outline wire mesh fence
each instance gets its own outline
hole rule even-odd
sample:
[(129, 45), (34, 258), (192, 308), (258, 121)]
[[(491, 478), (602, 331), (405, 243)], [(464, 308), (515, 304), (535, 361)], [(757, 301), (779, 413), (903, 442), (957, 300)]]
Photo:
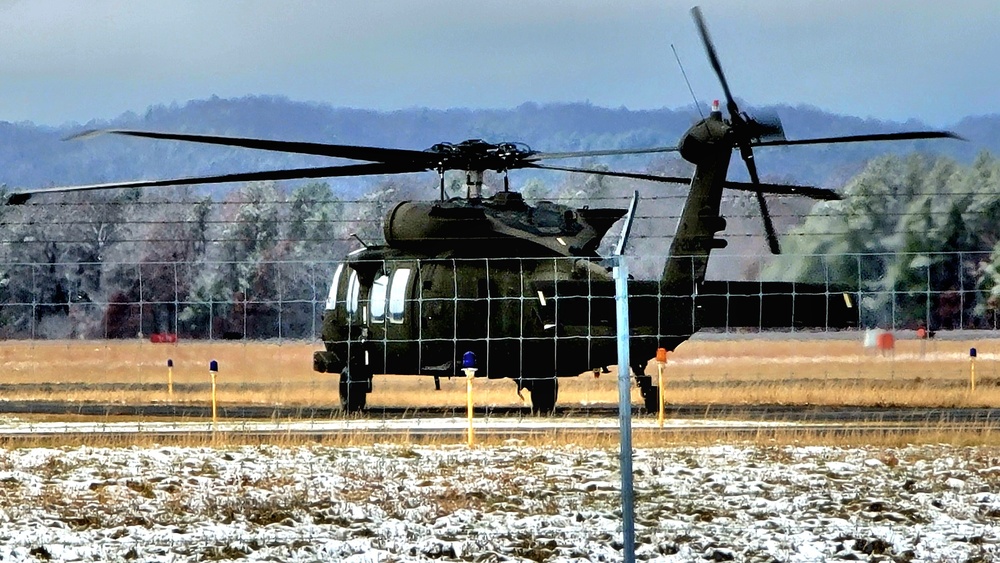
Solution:
[[(259, 262), (153, 262), (108, 264), (100, 262), (7, 263), (0, 265), (4, 282), (0, 296), (0, 333), (4, 338), (25, 339), (49, 339), (72, 338), (99, 339), (143, 338), (158, 334), (171, 334), (182, 338), (216, 340), (249, 339), (308, 339), (317, 338), (330, 276), (336, 266), (332, 263), (293, 261)], [(252, 283), (223, 288), (220, 281), (227, 273), (252, 270)]]
[[(219, 384), (225, 400), (330, 406), (338, 403), (337, 377), (355, 356), (361, 358), (376, 377), (369, 405), (417, 402), (430, 405), (463, 404), (463, 388), (448, 378), (461, 377), (464, 353), (476, 354), (479, 378), (550, 379), (589, 374), (563, 382), (559, 402), (614, 402), (613, 373), (616, 365), (614, 284), (605, 263), (582, 259), (392, 259), (381, 260), (216, 262), (0, 263), (0, 329), (4, 360), (14, 395), (35, 397), (54, 389), (65, 396), (104, 398), (110, 390), (124, 399), (203, 400), (207, 360), (218, 358), (227, 374)], [(653, 278), (629, 281), (633, 371), (654, 375), (656, 348), (684, 342), (671, 355), (667, 378), (674, 386), (672, 400), (722, 401), (753, 398), (746, 385), (757, 385), (761, 400), (776, 400), (765, 385), (793, 389), (789, 381), (821, 380), (913, 382), (947, 376), (950, 390), (963, 390), (969, 374), (968, 349), (978, 347), (980, 386), (994, 376), (992, 348), (981, 340), (992, 338), (997, 328), (994, 291), (988, 274), (989, 253), (914, 254), (904, 275), (886, 266), (886, 255), (739, 257), (713, 255), (713, 261), (743, 260), (740, 267), (776, 281), (710, 281), (678, 287)], [(441, 394), (426, 394), (424, 383), (401, 383), (384, 374), (439, 376)], [(499, 403), (518, 401), (509, 383), (497, 388), (485, 382), (481, 400)], [(176, 396), (167, 398), (163, 385), (166, 359), (176, 360)], [(883, 350), (874, 332), (896, 333), (895, 347)], [(251, 282), (226, 287), (224, 279), (243, 279)], [(183, 347), (159, 348), (161, 343), (180, 343)]]
[[(198, 340), (319, 339), (335, 272), (341, 293), (358, 280), (355, 270), (339, 268), (340, 261), (256, 260), (252, 261), (34, 262), (0, 262), (0, 335), (6, 339), (133, 338), (167, 333)], [(989, 252), (915, 253), (899, 268), (899, 255), (874, 254), (762, 257), (714, 255), (716, 261), (738, 260), (746, 269), (772, 274), (778, 282), (745, 281), (692, 283), (670, 288), (654, 279), (629, 283), (632, 296), (660, 308), (689, 304), (696, 295), (703, 311), (673, 307), (670, 318), (691, 316), (691, 323), (717, 331), (792, 331), (805, 327), (820, 331), (845, 328), (843, 320), (814, 315), (801, 319), (808, 311), (777, 311), (771, 306), (805, 299), (808, 295), (824, 296), (808, 306), (814, 308), (830, 295), (856, 297), (858, 328), (950, 330), (998, 329), (999, 290), (989, 271)], [(529, 302), (548, 296), (553, 302), (551, 323), (582, 327), (583, 333), (555, 334), (562, 340), (599, 337), (585, 321), (608, 315), (608, 269), (600, 261), (585, 259), (432, 259), (386, 260), (363, 266), (379, 274), (352, 289), (363, 302), (378, 301), (379, 307), (369, 307), (367, 325), (402, 324), (404, 308), (417, 318), (445, 309), (454, 317), (466, 317), (466, 311), (484, 322), (428, 335), (418, 322), (416, 338), (435, 340), (528, 338)], [(667, 327), (654, 327), (656, 336), (671, 336)], [(793, 279), (795, 271), (806, 274), (804, 281)], [(515, 328), (491, 326), (503, 320)]]

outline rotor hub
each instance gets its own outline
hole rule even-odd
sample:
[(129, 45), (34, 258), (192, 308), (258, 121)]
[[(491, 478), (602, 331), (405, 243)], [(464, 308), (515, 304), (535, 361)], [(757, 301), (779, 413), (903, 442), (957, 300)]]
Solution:
[(478, 171), (493, 170), (500, 172), (520, 167), (521, 163), (529, 156), (536, 154), (530, 147), (522, 143), (511, 142), (489, 143), (480, 139), (471, 139), (456, 143), (437, 143), (425, 151), (439, 155), (439, 170), (455, 170)]

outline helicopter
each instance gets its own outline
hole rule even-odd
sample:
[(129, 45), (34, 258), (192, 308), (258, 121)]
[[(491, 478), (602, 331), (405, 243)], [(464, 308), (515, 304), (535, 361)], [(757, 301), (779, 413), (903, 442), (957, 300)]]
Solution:
[[(676, 146), (544, 153), (517, 142), (493, 143), (478, 139), (436, 144), (424, 150), (116, 129), (88, 131), (72, 137), (79, 139), (106, 134), (361, 160), (356, 164), (22, 190), (9, 193), (7, 204), (23, 204), (34, 195), (57, 192), (296, 179), (386, 175), (436, 171), (439, 177), (437, 201), (401, 201), (390, 209), (383, 222), (385, 245), (362, 245), (336, 266), (330, 284), (322, 324), (323, 349), (314, 353), (313, 370), (339, 376), (339, 399), (346, 412), (365, 410), (374, 374), (388, 373), (433, 376), (438, 389), (441, 377), (460, 376), (465, 368), (475, 367), (477, 377), (514, 379), (518, 391), (529, 390), (532, 412), (552, 413), (558, 400), (558, 378), (602, 370), (617, 363), (615, 284), (607, 259), (597, 251), (612, 226), (624, 221), (615, 254), (623, 253), (638, 203), (637, 193), (628, 209), (573, 207), (544, 201), (531, 205), (509, 185), (511, 170), (547, 170), (600, 175), (690, 186), (659, 281), (628, 280), (630, 352), (629, 365), (648, 411), (659, 405), (659, 390), (644, 369), (660, 347), (671, 352), (700, 329), (719, 327), (821, 327), (833, 329), (858, 327), (859, 317), (852, 289), (815, 284), (705, 280), (710, 253), (727, 245), (718, 235), (727, 227), (720, 206), (724, 190), (742, 190), (755, 195), (770, 252), (781, 253), (764, 194), (795, 195), (826, 201), (841, 198), (833, 189), (760, 182), (752, 149), (762, 147), (924, 139), (959, 138), (947, 131), (916, 131), (788, 140), (778, 119), (756, 119), (741, 111), (731, 91), (699, 7), (691, 11), (708, 58), (725, 94), (725, 115), (717, 100), (708, 114), (689, 128)], [(557, 160), (675, 152), (695, 166), (691, 178), (550, 164)], [(465, 197), (446, 198), (445, 172), (465, 173)], [(751, 182), (730, 181), (727, 176), (734, 151), (740, 154)], [(484, 195), (483, 175), (491, 170), (503, 174), (503, 186), (492, 195)]]

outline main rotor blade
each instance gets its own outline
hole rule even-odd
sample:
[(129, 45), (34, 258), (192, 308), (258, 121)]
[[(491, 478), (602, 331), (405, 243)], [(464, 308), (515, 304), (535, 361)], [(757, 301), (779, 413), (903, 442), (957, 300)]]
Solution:
[(841, 195), (833, 190), (809, 186), (805, 186), (786, 184), (773, 184), (761, 183), (757, 184), (727, 181), (725, 184), (725, 188), (743, 191), (758, 192), (780, 195), (802, 196), (817, 200), (829, 201), (842, 199)]
[[(726, 181), (724, 186), (729, 189), (754, 192), (758, 191), (780, 195), (802, 196), (818, 200), (839, 200), (843, 197), (835, 191), (817, 187), (788, 184), (756, 184), (741, 182)], [(561, 171), (604, 175), (667, 183), (690, 184), (691, 178), (681, 177), (661, 176), (648, 174), (600, 170), (570, 167), (554, 166), (533, 163), (525, 167), (531, 168)]]
[(541, 160), (562, 159), (597, 156), (619, 155), (642, 154), (676, 152), (680, 149), (676, 146), (668, 147), (657, 147), (641, 149), (624, 149), (602, 150), (567, 152), (533, 153), (522, 160), (531, 162)]
[(727, 103), (727, 108), (732, 119), (739, 115), (739, 111), (735, 101), (732, 95), (720, 63), (713, 43), (709, 35), (708, 30), (699, 6), (694, 6), (691, 11), (709, 58), (711, 64), (721, 83)]
[(41, 194), (128, 188), (139, 188), (258, 181), (375, 175), (420, 172), (427, 169), (419, 166), (378, 163), (343, 166), (289, 169), (229, 174), (213, 176), (190, 177), (159, 180), (146, 180), (44, 188), (32, 190), (21, 190), (9, 196), (7, 204), (22, 204), (31, 196)]
[(439, 157), (429, 152), (403, 149), (288, 141), (208, 135), (170, 133), (113, 129), (111, 130), (90, 130), (69, 137), (65, 140), (83, 139), (105, 134), (109, 134), (167, 140), (171, 140), (228, 146), (233, 146), (263, 150), (353, 159), (375, 162), (418, 162), (422, 163), (433, 162)]
[(903, 140), (915, 140), (924, 139), (947, 138), (965, 140), (964, 138), (954, 133), (946, 131), (913, 131), (908, 132), (877, 134), (867, 134), (819, 138), (788, 140), (776, 140), (756, 142), (750, 142), (753, 147), (822, 144), (860, 142)]
[(692, 178), (688, 177), (680, 177), (662, 176), (638, 173), (622, 172), (583, 168), (547, 165), (534, 163), (526, 163), (524, 167), (528, 168), (552, 170), (569, 172), (601, 175), (669, 183), (690, 184)]

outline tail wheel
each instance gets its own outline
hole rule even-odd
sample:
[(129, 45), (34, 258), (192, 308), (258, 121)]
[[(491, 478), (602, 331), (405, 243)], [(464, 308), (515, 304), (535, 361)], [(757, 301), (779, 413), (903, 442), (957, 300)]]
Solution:
[(339, 394), (341, 406), (345, 412), (352, 413), (362, 411), (366, 405), (367, 394), (370, 388), (370, 379), (362, 376), (356, 376), (353, 379), (349, 369), (345, 368), (341, 373), (339, 387)]

